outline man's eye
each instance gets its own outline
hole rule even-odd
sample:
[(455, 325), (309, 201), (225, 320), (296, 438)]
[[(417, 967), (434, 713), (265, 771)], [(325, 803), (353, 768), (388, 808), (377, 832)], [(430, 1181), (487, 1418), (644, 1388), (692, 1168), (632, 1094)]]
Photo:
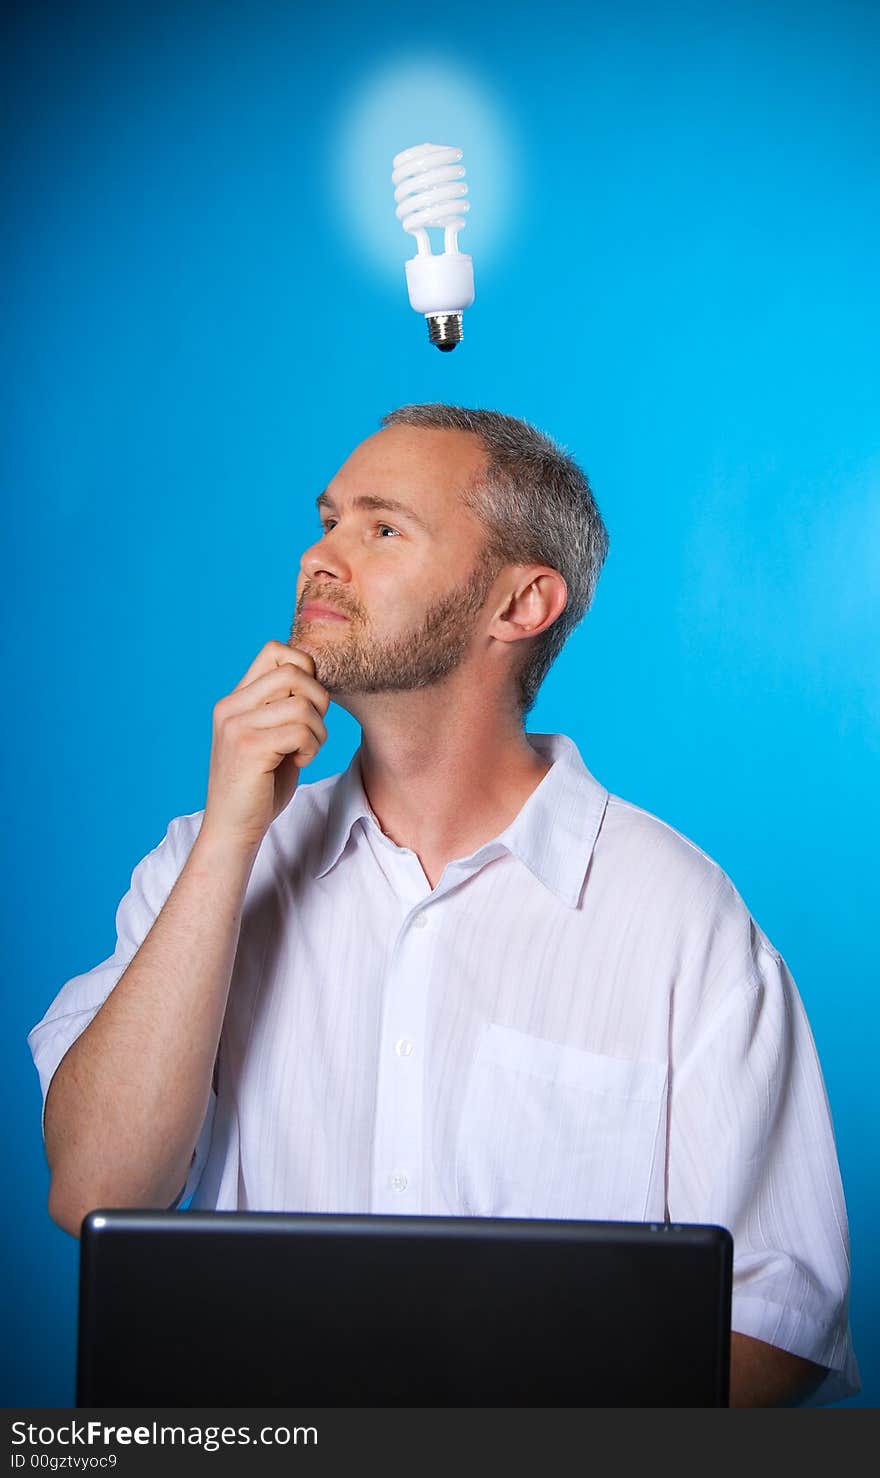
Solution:
[[(386, 535), (390, 535), (394, 537), (400, 537), (399, 531), (388, 525), (380, 524), (376, 526), (377, 532), (384, 537)], [(321, 521), (322, 534), (329, 532), (339, 521), (334, 518), (327, 518)]]

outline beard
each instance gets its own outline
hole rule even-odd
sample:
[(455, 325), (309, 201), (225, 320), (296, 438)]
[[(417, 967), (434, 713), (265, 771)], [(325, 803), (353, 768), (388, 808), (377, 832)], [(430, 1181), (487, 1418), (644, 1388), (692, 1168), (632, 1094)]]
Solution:
[(301, 611), (306, 601), (320, 601), (326, 597), (308, 581), (298, 599), (288, 642), (313, 656), (317, 681), (331, 693), (368, 694), (407, 691), (436, 685), (451, 675), (463, 660), (473, 634), (476, 617), (483, 607), (498, 565), (483, 559), (466, 581), (440, 598), (426, 610), (420, 622), (392, 637), (379, 638), (371, 629), (365, 614), (345, 592), (332, 590), (325, 601), (350, 619), (329, 637), (320, 623), (301, 619)]

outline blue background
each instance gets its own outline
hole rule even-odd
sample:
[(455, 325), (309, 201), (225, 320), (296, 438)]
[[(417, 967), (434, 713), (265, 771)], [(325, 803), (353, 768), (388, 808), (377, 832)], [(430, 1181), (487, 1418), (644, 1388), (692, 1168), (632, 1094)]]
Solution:
[[(867, 1406), (880, 1392), (880, 1277), (876, 1255), (878, 1082), (876, 886), (878, 683), (878, 52), (880, 13), (873, 3), (521, 4), (451, 0), (421, 17), (407, 4), (124, 4), (7, 7), (5, 114), (4, 624), (5, 1018), (0, 1086), (7, 1132), (3, 1405), (64, 1405), (72, 1402), (78, 1245), (48, 1221), (37, 1083), (24, 1038), (63, 983), (113, 951), (113, 914), (136, 862), (159, 841), (171, 816), (203, 806), (213, 703), (233, 686), (265, 639), (287, 637), (299, 551), (315, 537), (314, 496), (385, 411), (408, 401), (444, 400), (520, 414), (561, 440), (589, 472), (613, 541), (595, 607), (548, 678), (528, 727), (570, 732), (597, 778), (684, 831), (723, 865), (794, 972), (814, 1030), (832, 1106), (853, 1239), (853, 1323)], [(393, 215), (390, 155), (423, 139), (464, 145), (473, 212), (460, 246), (474, 254), (477, 294), (461, 349), (441, 357), (408, 304), (402, 265), (411, 248)], [(354, 723), (336, 708), (313, 778), (343, 768), (358, 738)]]

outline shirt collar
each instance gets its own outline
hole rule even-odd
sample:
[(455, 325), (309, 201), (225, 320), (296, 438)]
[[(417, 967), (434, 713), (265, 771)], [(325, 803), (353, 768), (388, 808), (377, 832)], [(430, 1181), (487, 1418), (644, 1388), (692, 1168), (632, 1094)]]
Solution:
[(573, 741), (561, 734), (528, 734), (529, 743), (551, 762), (550, 769), (509, 826), (496, 839), (520, 859), (535, 877), (571, 908), (577, 907), (608, 799), (608, 793), (587, 770)]
[(360, 820), (375, 819), (368, 802), (362, 783), (360, 767), (360, 750), (354, 754), (347, 769), (339, 777), (332, 790), (326, 822), (324, 844), (316, 875), (321, 878), (336, 864), (345, 848), (354, 825)]
[[(462, 862), (478, 866), (505, 850), (516, 856), (539, 881), (570, 907), (577, 907), (609, 794), (588, 771), (574, 742), (562, 734), (528, 734), (529, 742), (552, 766), (508, 827)], [(378, 826), (362, 785), (358, 750), (333, 787), (317, 876), (324, 876), (338, 861), (358, 820)]]

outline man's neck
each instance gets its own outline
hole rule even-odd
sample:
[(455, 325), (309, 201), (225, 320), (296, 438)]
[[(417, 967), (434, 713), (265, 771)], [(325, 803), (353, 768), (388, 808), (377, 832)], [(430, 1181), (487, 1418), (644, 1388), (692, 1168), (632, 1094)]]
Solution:
[(384, 695), (382, 704), (362, 712), (361, 774), (368, 801), (384, 833), (394, 842), (415, 852), (433, 889), (448, 862), (471, 853), (508, 827), (551, 766), (527, 741), (519, 715), (490, 704), (464, 704), (442, 687), (415, 693)]

